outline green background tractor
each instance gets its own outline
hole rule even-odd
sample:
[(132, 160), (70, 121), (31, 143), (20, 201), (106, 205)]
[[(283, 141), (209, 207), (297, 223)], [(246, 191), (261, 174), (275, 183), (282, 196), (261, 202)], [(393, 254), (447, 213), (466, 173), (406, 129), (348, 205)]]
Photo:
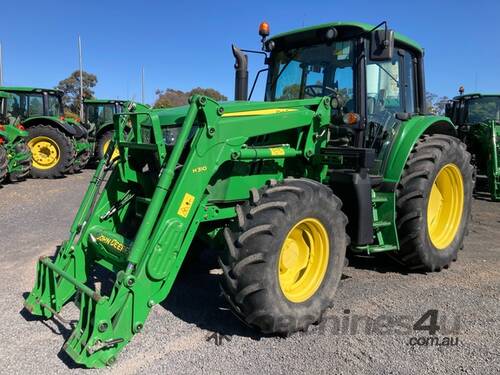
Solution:
[[(123, 112), (131, 102), (130, 101), (106, 99), (86, 99), (84, 102), (84, 118), (82, 122), (89, 132), (90, 137), (95, 141), (94, 156), (97, 161), (102, 160), (113, 137), (114, 131), (113, 117), (115, 114)], [(135, 103), (135, 106), (144, 109), (148, 109), (150, 106), (142, 104)]]
[(31, 153), (26, 143), (26, 139), (28, 134), (24, 129), (22, 125), (17, 121), (10, 122), (6, 115), (7, 99), (11, 95), (0, 91), (0, 142), (1, 146), (0, 153), (0, 183), (7, 175), (11, 182), (22, 180), (26, 178), (30, 171), (31, 161)]
[(28, 132), (28, 144), (33, 155), (31, 175), (36, 178), (50, 178), (59, 177), (66, 173), (76, 172), (82, 169), (90, 158), (91, 146), (87, 139), (86, 129), (77, 124), (70, 124), (65, 120), (62, 102), (62, 91), (57, 90), (26, 87), (0, 87), (1, 90), (11, 94), (7, 100), (7, 116), (11, 119), (19, 119)]
[[(48, 318), (59, 312), (66, 303), (79, 296), (80, 320), (63, 348), (74, 361), (91, 368), (112, 364), (121, 350), (143, 327), (152, 307), (167, 298), (185, 257), (195, 239), (209, 236), (218, 252), (223, 295), (231, 308), (244, 323), (266, 334), (288, 335), (320, 321), (325, 310), (334, 303), (347, 249), (359, 254), (389, 253), (413, 271), (430, 272), (450, 267), (462, 246), (470, 215), (472, 192), (472, 168), (466, 146), (458, 140), (456, 128), (447, 117), (425, 115), (425, 92), (422, 48), (415, 42), (386, 28), (359, 23), (330, 23), (283, 33), (269, 39), (265, 26), (261, 28), (268, 72), (265, 102), (248, 102), (247, 55), (233, 45), (236, 73), (235, 102), (219, 103), (204, 96), (192, 96), (189, 106), (167, 109), (131, 110), (114, 116), (115, 134), (113, 143), (119, 148), (119, 157), (111, 158), (111, 147), (98, 167), (75, 218), (68, 240), (61, 245), (54, 258), (43, 257), (38, 261), (36, 283), (24, 306), (33, 314)], [(112, 282), (96, 291), (92, 283), (101, 268), (115, 273)]]
[(84, 102), (84, 120), (83, 122), (95, 139), (95, 149), (94, 154), (96, 159), (99, 160), (103, 159), (110, 142), (113, 137), (114, 126), (113, 123), (113, 116), (114, 114), (123, 112), (124, 108), (126, 102), (121, 100), (91, 99), (86, 99)]
[(478, 174), (478, 178), (486, 177), (490, 194), (493, 201), (500, 201), (500, 94), (486, 94), (474, 93), (457, 96), (450, 101), (446, 107), (446, 114), (459, 127), (459, 137), (467, 146), (469, 151), (473, 156), (473, 163), (475, 166)]

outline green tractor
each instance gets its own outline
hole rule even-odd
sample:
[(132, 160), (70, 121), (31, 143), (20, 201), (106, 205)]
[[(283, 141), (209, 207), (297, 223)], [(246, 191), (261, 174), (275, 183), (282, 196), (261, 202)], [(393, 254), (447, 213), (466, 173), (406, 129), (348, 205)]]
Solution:
[[(470, 153), (472, 154), (473, 162), (477, 172), (477, 178), (488, 181), (488, 190), (493, 201), (500, 201), (500, 94), (482, 94), (478, 93), (468, 94), (463, 94), (463, 90), (461, 87), (460, 91), (461, 95), (454, 98), (446, 105), (446, 114), (458, 127), (459, 138), (466, 144)], [(480, 184), (476, 183), (476, 189), (479, 190)]]
[(0, 90), (11, 94), (7, 100), (7, 115), (10, 120), (19, 119), (28, 132), (27, 142), (32, 154), (32, 162), (31, 175), (36, 178), (51, 178), (60, 177), (67, 173), (77, 172), (84, 168), (90, 158), (91, 146), (87, 139), (87, 132), (84, 127), (76, 123), (70, 123), (65, 119), (62, 102), (63, 92), (55, 89), (45, 89), (26, 87), (0, 87)]
[[(387, 28), (385, 23), (375, 27), (363, 23), (339, 22), (300, 29), (268, 38), (267, 23), (260, 28), (263, 44), (267, 74), (265, 101), (249, 102), (246, 52), (233, 46), (236, 63), (235, 102), (219, 103), (205, 96), (192, 96), (188, 106), (166, 109), (129, 110), (114, 116), (114, 142), (97, 168), (72, 225), (68, 239), (57, 250), (55, 256), (39, 258), (35, 284), (24, 305), (31, 314), (45, 318), (57, 317), (64, 305), (76, 299), (81, 316), (63, 349), (75, 362), (90, 367), (110, 366), (136, 333), (141, 332), (152, 308), (167, 298), (188, 251), (197, 238), (208, 237), (218, 252), (223, 296), (239, 320), (265, 334), (290, 335), (320, 321), (326, 309), (334, 304), (347, 250), (359, 254), (389, 253), (413, 271), (430, 272), (449, 267), (462, 247), (471, 212), (473, 170), (466, 147), (457, 137), (455, 125), (446, 117), (426, 115), (423, 50), (417, 43)], [(111, 281), (101, 277), (103, 269), (112, 273)], [(119, 149), (119, 157), (112, 158), (112, 146)]]
[(113, 117), (115, 114), (123, 112), (126, 107), (126, 101), (120, 100), (92, 99), (86, 99), (84, 102), (84, 123), (89, 131), (89, 133), (94, 135), (95, 143), (94, 155), (96, 160), (102, 160), (113, 137), (114, 128), (113, 121)]
[[(87, 129), (95, 143), (94, 152), (94, 156), (97, 161), (99, 161), (103, 159), (113, 137), (114, 131), (113, 116), (126, 110), (128, 106), (131, 102), (122, 100), (98, 99), (86, 99), (84, 102), (84, 118), (83, 124)], [(143, 104), (135, 103), (136, 109), (147, 110), (149, 106)]]
[(30, 171), (31, 161), (31, 153), (27, 145), (25, 140), (28, 134), (24, 129), (22, 125), (17, 121), (10, 122), (6, 115), (7, 100), (11, 94), (5, 93), (0, 91), (0, 184), (7, 176), (11, 182), (24, 180)]

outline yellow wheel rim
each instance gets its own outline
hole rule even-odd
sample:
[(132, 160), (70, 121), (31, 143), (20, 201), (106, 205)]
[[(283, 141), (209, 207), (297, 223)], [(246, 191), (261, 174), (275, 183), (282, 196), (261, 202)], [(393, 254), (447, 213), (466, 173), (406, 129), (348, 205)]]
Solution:
[(464, 203), (464, 190), (462, 174), (457, 166), (453, 164), (447, 164), (440, 170), (433, 183), (429, 198), (427, 210), (427, 224), (429, 236), (432, 243), (438, 250), (442, 250), (449, 246), (454, 239), (458, 231), (461, 222)]
[(288, 233), (284, 241), (280, 251), (279, 262), (279, 282), (282, 292), (289, 301), (297, 303), (303, 302), (310, 298), (319, 288), (324, 278), (327, 269), (329, 257), (329, 243), (328, 234), (324, 226), (316, 219), (310, 218), (306, 218), (295, 225)]
[(32, 166), (37, 169), (44, 169), (42, 170), (50, 169), (57, 165), (60, 159), (60, 150), (58, 144), (52, 139), (48, 137), (44, 136), (37, 136), (30, 140), (28, 144), (32, 154)]
[[(107, 140), (103, 145), (103, 153), (101, 154), (105, 155), (110, 144), (111, 140)], [(119, 156), (119, 150), (116, 146), (115, 149), (113, 152), (112, 157), (111, 155), (111, 160), (113, 160), (117, 157)]]

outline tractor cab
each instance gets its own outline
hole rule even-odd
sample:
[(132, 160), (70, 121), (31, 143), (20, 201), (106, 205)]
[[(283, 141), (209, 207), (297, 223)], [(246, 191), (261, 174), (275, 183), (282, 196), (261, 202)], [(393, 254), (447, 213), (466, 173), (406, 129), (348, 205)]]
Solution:
[(469, 151), (473, 155), (473, 159), (478, 177), (476, 185), (476, 191), (484, 190), (481, 182), (488, 179), (488, 187), (492, 200), (500, 202), (500, 143), (498, 140), (500, 137), (500, 94), (482, 94), (478, 93), (464, 94), (461, 87), (460, 95), (455, 97), (446, 104), (446, 116), (450, 118), (452, 122), (458, 126), (459, 138), (466, 144)]
[(500, 121), (500, 94), (484, 94), (475, 93), (456, 96), (446, 104), (446, 116), (450, 118), (453, 122), (466, 131), (466, 128), (487, 120)]
[[(417, 114), (423, 113), (425, 106), (425, 90), (423, 70), (423, 49), (415, 42), (387, 28), (385, 22), (375, 27), (361, 23), (330, 23), (280, 34), (266, 40), (269, 33), (268, 24), (262, 23), (259, 34), (263, 37), (263, 49), (266, 54), (267, 75), (265, 101), (278, 101), (329, 96), (331, 100), (332, 114), (329, 138), (329, 145), (337, 148), (333, 151), (340, 156), (353, 153), (352, 149), (346, 151), (346, 146), (358, 149), (355, 153), (362, 160), (368, 153), (375, 161), (369, 166), (373, 174), (383, 173), (384, 163), (388, 155), (389, 147), (402, 122)], [(242, 83), (237, 81), (236, 95), (246, 92), (238, 87)], [(240, 56), (238, 64), (243, 65), (246, 57)], [(240, 96), (239, 100), (247, 99)]]
[(6, 102), (9, 95), (10, 94), (5, 93), (0, 91), (0, 125), (3, 125), (8, 124), (8, 121), (6, 113)]
[(108, 124), (112, 124), (114, 114), (123, 112), (125, 101), (119, 100), (102, 100), (88, 99), (84, 101), (84, 123), (93, 125), (96, 129), (100, 129), (103, 125)]
[(39, 116), (43, 116), (64, 118), (64, 113), (62, 101), (63, 92), (58, 90), (49, 90), (32, 88), (1, 87), (2, 90), (10, 93), (7, 103), (7, 116), (10, 118), (15, 118), (19, 117), (22, 120), (32, 117)]

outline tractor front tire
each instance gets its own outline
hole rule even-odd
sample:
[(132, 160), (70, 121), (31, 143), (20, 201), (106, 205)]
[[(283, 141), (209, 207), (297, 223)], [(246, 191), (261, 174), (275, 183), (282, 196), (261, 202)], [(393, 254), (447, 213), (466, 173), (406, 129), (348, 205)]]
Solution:
[(32, 162), (31, 175), (35, 178), (53, 178), (62, 177), (66, 171), (70, 169), (74, 161), (74, 149), (70, 139), (60, 130), (48, 125), (36, 125), (28, 129), (29, 134), (27, 138), (27, 142), (32, 154)]
[(0, 146), (0, 184), (2, 183), (6, 176), (8, 171), (8, 163), (7, 152), (5, 148), (1, 145)]
[(70, 174), (78, 173), (82, 171), (87, 165), (90, 159), (91, 155), (89, 150), (85, 150), (85, 151), (77, 155), (77, 156), (73, 164), (67, 173)]
[[(31, 157), (24, 160), (19, 163), (22, 167), (22, 170), (9, 173), (9, 182), (15, 182), (22, 181), (26, 179), (30, 172), (32, 160)], [(29, 153), (30, 151), (28, 145), (23, 141), (16, 144), (16, 152), (21, 153)]]
[(106, 152), (112, 139), (114, 134), (114, 130), (108, 130), (100, 135), (97, 139), (96, 152), (96, 159), (99, 161), (105, 158)]
[(473, 183), (473, 168), (470, 163), (471, 157), (466, 150), (466, 146), (456, 138), (445, 135), (436, 134), (423, 136), (414, 147), (408, 159), (397, 189), (397, 224), (400, 241), (400, 250), (396, 255), (401, 262), (413, 270), (433, 272), (446, 268), (457, 259), (458, 250), (462, 248), (471, 214)]
[(297, 331), (305, 331), (311, 325), (320, 321), (325, 310), (332, 305), (343, 269), (347, 242), (346, 226), (347, 218), (341, 210), (341, 202), (328, 187), (315, 181), (302, 179), (287, 179), (281, 182), (272, 181), (260, 189), (252, 189), (250, 200), (237, 207), (237, 217), (232, 228), (226, 227), (224, 233), (228, 250), (220, 256), (219, 262), (223, 270), (222, 286), (223, 294), (237, 316), (248, 325), (266, 334), (289, 335)]

